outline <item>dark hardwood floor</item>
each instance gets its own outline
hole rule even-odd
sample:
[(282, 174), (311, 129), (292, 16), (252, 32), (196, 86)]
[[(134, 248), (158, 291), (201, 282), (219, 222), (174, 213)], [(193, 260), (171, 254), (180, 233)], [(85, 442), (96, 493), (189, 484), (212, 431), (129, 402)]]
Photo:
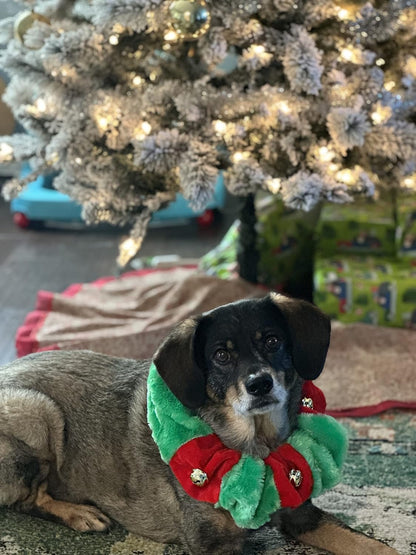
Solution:
[[(72, 283), (92, 281), (105, 275), (118, 275), (116, 260), (118, 244), (125, 231), (109, 228), (103, 229), (47, 227), (41, 230), (23, 230), (16, 227), (13, 223), (8, 204), (0, 199), (0, 365), (15, 358), (14, 338), (17, 328), (22, 324), (27, 313), (34, 309), (37, 293), (40, 289), (56, 292), (60, 292)], [(237, 201), (233, 199), (228, 201), (221, 221), (209, 229), (199, 229), (195, 222), (184, 225), (150, 229), (141, 249), (141, 256), (152, 256), (164, 254), (177, 254), (183, 257), (199, 257), (216, 246), (238, 212)]]

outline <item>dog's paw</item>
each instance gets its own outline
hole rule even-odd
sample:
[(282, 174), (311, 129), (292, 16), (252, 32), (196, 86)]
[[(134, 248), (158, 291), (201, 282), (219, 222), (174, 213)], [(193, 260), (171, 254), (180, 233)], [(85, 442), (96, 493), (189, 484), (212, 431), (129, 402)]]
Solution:
[(111, 523), (110, 519), (94, 506), (84, 505), (74, 505), (67, 512), (65, 516), (65, 523), (71, 528), (77, 531), (84, 532), (90, 532), (95, 531), (100, 532), (104, 531), (109, 527)]

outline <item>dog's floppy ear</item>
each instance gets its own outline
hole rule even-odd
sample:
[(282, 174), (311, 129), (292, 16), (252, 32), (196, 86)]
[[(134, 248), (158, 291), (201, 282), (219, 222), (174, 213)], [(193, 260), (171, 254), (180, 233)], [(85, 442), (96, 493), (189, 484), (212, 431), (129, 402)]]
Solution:
[(331, 327), (330, 320), (323, 312), (313, 305), (305, 301), (295, 299), (272, 293), (270, 296), (271, 301), (276, 305), (286, 322), (289, 332), (292, 345), (292, 351), (293, 363), (296, 370), (301, 377), (308, 380), (312, 380), (318, 377), (322, 371), (325, 363), (327, 352), (329, 347)]
[(203, 405), (206, 397), (206, 383), (204, 374), (202, 370), (198, 365), (195, 358), (194, 347), (196, 332), (199, 324), (200, 318), (196, 317), (194, 318), (189, 318), (178, 325), (174, 328), (161, 345), (154, 356), (154, 362), (159, 373), (172, 392), (186, 407), (194, 409), (198, 408)]

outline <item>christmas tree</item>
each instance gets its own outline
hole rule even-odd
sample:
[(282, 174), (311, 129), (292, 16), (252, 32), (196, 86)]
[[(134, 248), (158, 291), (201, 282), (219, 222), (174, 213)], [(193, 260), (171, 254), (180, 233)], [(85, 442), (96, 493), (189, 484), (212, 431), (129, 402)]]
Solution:
[(131, 224), (131, 237), (122, 243), (119, 260), (124, 265), (139, 249), (152, 214), (181, 192), (195, 208), (202, 208), (211, 196), (220, 171), (224, 172), (227, 188), (236, 195), (248, 196), (265, 189), (281, 197), (287, 206), (308, 210), (322, 200), (345, 203), (358, 193), (371, 195), (383, 189), (411, 189), (416, 183), (416, 0), (359, 1), (295, 0), (43, 0), (26, 2), (29, 10), (1, 23), (1, 39), (7, 46), (1, 53), (1, 64), (12, 77), (4, 98), (28, 133), (0, 138), (0, 161), (28, 161), (33, 171), (27, 178), (10, 180), (3, 190), (8, 199), (17, 194), (34, 177), (49, 170), (58, 172), (53, 185), (83, 205), (83, 218), (90, 223)]

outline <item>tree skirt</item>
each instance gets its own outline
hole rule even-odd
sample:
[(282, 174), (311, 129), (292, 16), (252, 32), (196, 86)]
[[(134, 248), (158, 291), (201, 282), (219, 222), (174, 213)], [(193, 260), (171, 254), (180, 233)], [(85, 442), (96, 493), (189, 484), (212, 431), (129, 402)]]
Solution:
[[(19, 356), (46, 349), (88, 349), (112, 355), (141, 359), (151, 357), (160, 343), (175, 323), (189, 316), (238, 299), (264, 295), (266, 291), (237, 278), (225, 280), (199, 273), (193, 266), (165, 270), (129, 272), (118, 278), (103, 278), (93, 283), (72, 285), (61, 294), (42, 291), (38, 294), (36, 309), (28, 315), (23, 326), (19, 329), (16, 342)], [(317, 382), (326, 394), (330, 414), (358, 416), (370, 415), (394, 407), (416, 409), (416, 336), (414, 331), (370, 326), (362, 324), (343, 325), (335, 323), (325, 370)]]
[[(390, 412), (377, 417), (363, 418), (346, 418), (341, 420), (349, 428), (351, 440), (342, 483), (331, 491), (316, 499), (315, 504), (337, 515), (348, 524), (391, 545), (402, 555), (414, 555), (416, 551), (415, 518), (414, 513), (416, 501), (416, 416), (410, 412)], [(109, 533), (80, 534), (54, 523), (0, 509), (0, 555), (186, 555), (178, 546), (158, 544), (141, 537), (133, 536), (116, 524)], [(280, 535), (276, 529), (265, 528), (256, 532), (256, 539), (265, 549), (247, 549), (246, 555), (265, 553), (269, 555), (324, 555), (322, 551), (304, 547)]]

